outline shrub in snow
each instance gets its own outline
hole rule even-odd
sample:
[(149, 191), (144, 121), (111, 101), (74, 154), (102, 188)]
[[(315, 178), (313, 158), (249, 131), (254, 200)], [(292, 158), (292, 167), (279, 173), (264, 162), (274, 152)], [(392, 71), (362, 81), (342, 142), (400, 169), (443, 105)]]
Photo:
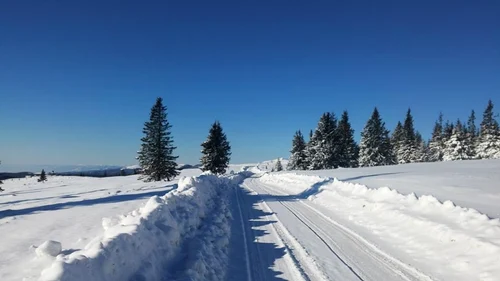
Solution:
[(46, 241), (36, 248), (35, 253), (36, 251), (37, 256), (50, 256), (55, 257), (60, 254), (62, 250), (62, 246), (60, 242), (49, 240), (47, 241)]

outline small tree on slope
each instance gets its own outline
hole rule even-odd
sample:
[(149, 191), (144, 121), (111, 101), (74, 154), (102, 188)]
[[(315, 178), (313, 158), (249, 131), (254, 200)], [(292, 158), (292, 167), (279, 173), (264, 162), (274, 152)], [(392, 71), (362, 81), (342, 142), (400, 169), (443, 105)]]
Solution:
[(274, 169), (277, 173), (278, 172), (283, 170), (282, 164), (279, 158), (278, 158)]
[(163, 104), (162, 98), (159, 97), (151, 110), (149, 122), (145, 122), (143, 132), (145, 137), (141, 138), (142, 143), (137, 158), (143, 171), (143, 175), (142, 179), (146, 181), (158, 181), (166, 179), (169, 180), (179, 175), (176, 160), (179, 156), (173, 156), (173, 151), (177, 148), (173, 146), (173, 139), (170, 130), (171, 126), (167, 119), (166, 107)]
[(354, 139), (354, 132), (349, 121), (348, 112), (344, 111), (338, 124), (337, 129), (337, 133), (338, 141), (336, 155), (338, 162), (339, 167), (347, 168), (348, 167), (358, 167), (359, 148)]
[(481, 123), (480, 130), (480, 134), (478, 139), (476, 151), (478, 157), (485, 159), (496, 158), (500, 158), (500, 131), (498, 122), (495, 119), (493, 109), (493, 104), (491, 100), (489, 100), (488, 104), (483, 114), (483, 119)]
[(290, 152), (291, 153), (290, 158), (290, 159), (287, 166), (288, 170), (305, 170), (307, 169), (307, 165), (306, 144), (303, 136), (300, 130), (295, 133), (292, 143), (292, 148)]
[(40, 176), (38, 180), (38, 182), (43, 182), (47, 180), (46, 173), (43, 168), (40, 175)]
[(207, 140), (201, 144), (202, 148), (202, 158), (201, 156), (202, 171), (209, 171), (215, 174), (224, 174), (228, 166), (230, 159), (231, 152), (231, 148), (229, 143), (223, 130), (219, 122), (217, 120), (212, 126), (209, 132)]
[(368, 121), (361, 134), (359, 165), (363, 167), (368, 166), (378, 166), (395, 164), (395, 160), (393, 154), (389, 136), (389, 132), (385, 127), (385, 123), (383, 122), (377, 109), (375, 108), (370, 119)]

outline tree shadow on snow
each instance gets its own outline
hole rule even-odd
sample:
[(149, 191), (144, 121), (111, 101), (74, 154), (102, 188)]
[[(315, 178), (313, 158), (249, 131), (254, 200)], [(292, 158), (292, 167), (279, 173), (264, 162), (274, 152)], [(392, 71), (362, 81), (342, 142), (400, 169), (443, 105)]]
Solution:
[(165, 194), (172, 189), (176, 185), (170, 185), (165, 187), (166, 189), (158, 191), (142, 193), (128, 194), (113, 195), (111, 196), (98, 198), (75, 201), (63, 202), (46, 205), (32, 207), (21, 209), (9, 209), (0, 211), (0, 218), (8, 217), (13, 216), (28, 215), (34, 213), (47, 211), (51, 211), (70, 208), (74, 207), (85, 206), (90, 206), (94, 205), (114, 203), (137, 200), (153, 196), (161, 196)]
[[(234, 195), (235, 197), (233, 202), (236, 202), (237, 191), (239, 194), (239, 204), (242, 210), (241, 215), (237, 204), (232, 204), (233, 223), (231, 225), (231, 234), (228, 271), (225, 280), (253, 280), (286, 280), (279, 276), (283, 273), (272, 268), (275, 262), (285, 255), (286, 251), (285, 247), (278, 247), (276, 244), (262, 241), (262, 237), (270, 234), (266, 231), (259, 228), (277, 222), (267, 217), (274, 213), (261, 210), (255, 207), (263, 199), (258, 195), (252, 194), (243, 189), (237, 188)], [(249, 273), (247, 269), (247, 259), (251, 259), (248, 264), (250, 271)], [(245, 237), (246, 239), (246, 247), (247, 251), (245, 251)], [(248, 251), (249, 258), (246, 256)]]

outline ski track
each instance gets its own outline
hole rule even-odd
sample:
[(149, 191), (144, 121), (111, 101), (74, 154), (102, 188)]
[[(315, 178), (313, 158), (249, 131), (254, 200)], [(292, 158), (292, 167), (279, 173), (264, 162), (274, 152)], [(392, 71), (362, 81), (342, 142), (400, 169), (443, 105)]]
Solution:
[[(260, 196), (262, 201), (259, 205), (267, 211), (273, 213), (272, 217), (276, 222), (273, 226), (276, 236), (287, 248), (294, 267), (300, 272), (304, 280), (354, 280), (358, 281), (381, 280), (403, 280), (412, 281), (423, 280), (428, 281), (433, 279), (419, 271), (384, 252), (348, 228), (340, 224), (316, 209), (310, 203), (297, 199), (285, 199), (289, 194), (278, 191), (270, 186), (259, 182), (258, 177), (252, 177), (245, 180), (241, 187), (252, 191)], [(269, 197), (267, 204), (263, 197)]]

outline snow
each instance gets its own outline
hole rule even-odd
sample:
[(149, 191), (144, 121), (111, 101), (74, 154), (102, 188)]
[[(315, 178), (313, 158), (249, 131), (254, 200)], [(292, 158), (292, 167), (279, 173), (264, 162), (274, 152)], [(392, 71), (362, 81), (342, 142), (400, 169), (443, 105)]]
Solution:
[(52, 281), (59, 280), (293, 280), (500, 280), (500, 192), (498, 188), (500, 160), (482, 160), (408, 164), (392, 166), (330, 170), (270, 172), (276, 163), (276, 159), (256, 164), (230, 165), (226, 175), (218, 177), (195, 169), (185, 169), (176, 181), (142, 183), (137, 175), (120, 177), (98, 178), (49, 176), (47, 183), (39, 183), (33, 178), (5, 180), (3, 187), (6, 191), (0, 193), (0, 228), (3, 238), (0, 242), (0, 280)]
[(362, 184), (372, 188), (389, 187), (405, 195), (414, 193), (418, 196), (425, 195), (431, 195), (442, 202), (449, 200), (462, 207), (472, 208), (492, 218), (500, 218), (500, 191), (499, 187), (500, 177), (500, 160), (494, 159), (490, 160), (476, 160), (424, 163), (418, 163), (388, 166), (328, 170), (312, 171), (296, 171), (298, 174), (337, 178), (342, 181), (352, 182)]
[(55, 257), (60, 254), (62, 250), (62, 246), (60, 242), (55, 241), (51, 240), (47, 240), (49, 241), (46, 241), (36, 248), (35, 252), (39, 257), (44, 256), (50, 256)]
[[(37, 257), (35, 247), (48, 240), (54, 240), (62, 243), (63, 253), (67, 254), (82, 249), (92, 240), (102, 233), (102, 218), (125, 214), (137, 208), (148, 200), (152, 195), (162, 195), (175, 187), (177, 180), (169, 182), (145, 183), (136, 179), (139, 177), (135, 176), (100, 178), (48, 176), (48, 182), (38, 183), (36, 177), (24, 179), (15, 179), (5, 180), (2, 187), (6, 190), (0, 193), (0, 231), (2, 238), (0, 245), (0, 280), (4, 281), (15, 280), (36, 280), (40, 275), (41, 270), (50, 264), (51, 260), (45, 257)], [(195, 169), (182, 171), (181, 176), (191, 176), (198, 175), (201, 171)]]
[[(498, 218), (492, 219), (473, 208), (466, 208), (474, 206), (498, 214), (500, 206), (492, 204), (498, 201), (498, 176), (495, 172), (500, 166), (500, 161), (471, 161), (454, 163), (414, 164), (386, 167), (363, 169), (285, 173), (264, 174), (259, 178), (260, 186), (271, 186), (270, 193), (281, 197), (308, 201), (318, 212), (316, 216), (320, 215), (345, 226), (391, 256), (414, 266), (429, 275), (440, 280), (499, 280), (500, 272), (500, 222)], [(380, 181), (387, 183), (397, 183), (394, 189), (388, 187), (370, 188), (361, 184), (344, 182), (334, 178), (324, 176), (333, 174), (348, 181), (365, 181), (373, 186)], [(402, 194), (397, 191), (410, 189), (414, 193)], [(396, 174), (383, 176), (384, 169)], [(455, 198), (467, 206), (456, 206)], [(444, 187), (436, 182), (447, 179)], [(451, 193), (447, 186), (454, 186), (455, 191)], [(378, 174), (385, 178), (374, 181)], [(482, 201), (475, 200), (477, 196), (482, 196)], [(434, 194), (446, 199), (438, 200)], [(311, 214), (309, 218), (319, 222)], [(402, 189), (404, 181), (407, 185)]]
[[(41, 280), (83, 280), (159, 280), (170, 275), (191, 280), (215, 280), (217, 276), (223, 278), (227, 264), (227, 255), (226, 250), (229, 239), (229, 213), (226, 205), (224, 188), (232, 187), (229, 178), (219, 178), (210, 174), (197, 177), (188, 177), (179, 180), (178, 188), (161, 197), (153, 195), (144, 206), (121, 217), (113, 223), (106, 222), (101, 238), (93, 241), (83, 249), (66, 256), (59, 256), (50, 267), (43, 271)], [(183, 251), (187, 257), (181, 271), (176, 265), (176, 260)], [(212, 223), (205, 223), (208, 219)]]

